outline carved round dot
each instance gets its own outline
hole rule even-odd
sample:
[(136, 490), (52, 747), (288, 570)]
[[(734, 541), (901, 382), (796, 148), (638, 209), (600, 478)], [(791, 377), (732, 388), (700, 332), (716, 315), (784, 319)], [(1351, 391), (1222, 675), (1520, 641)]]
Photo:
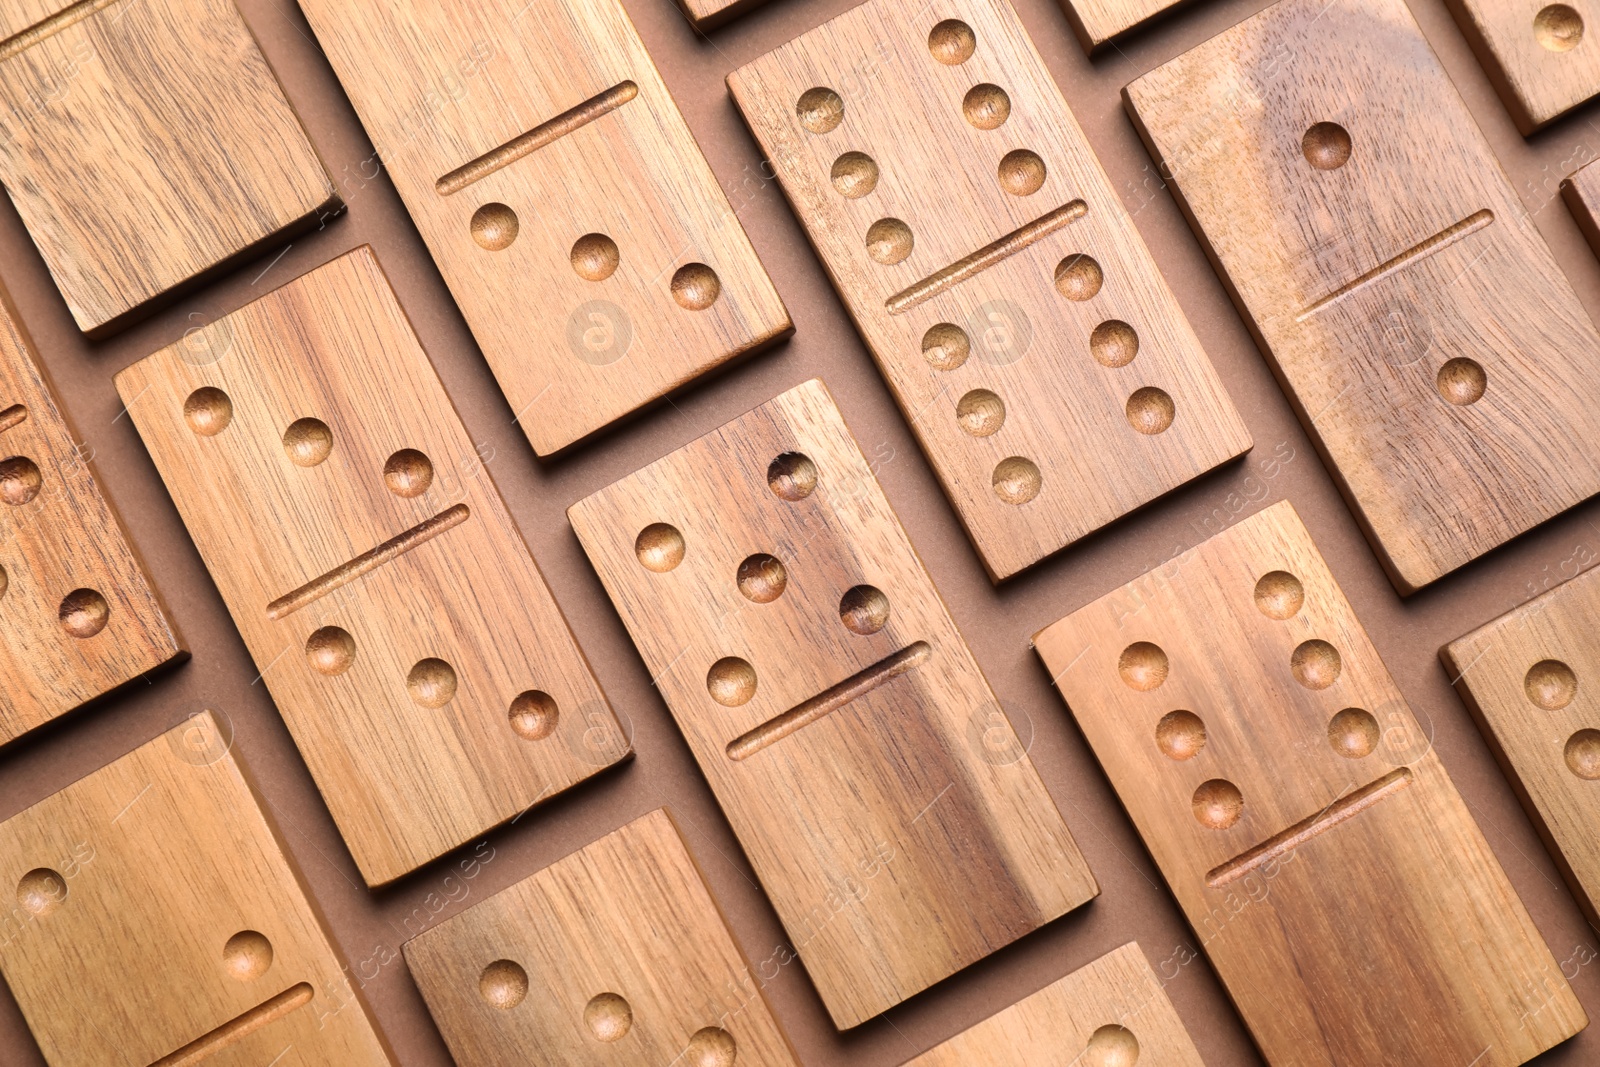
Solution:
[(1139, 433), (1149, 436), (1157, 435), (1169, 429), (1175, 417), (1175, 405), (1170, 395), (1158, 388), (1146, 386), (1136, 390), (1126, 401), (1125, 413), (1130, 426)]
[(713, 269), (704, 263), (694, 262), (679, 268), (674, 274), (670, 284), (670, 290), (674, 300), (682, 308), (692, 311), (700, 311), (710, 308), (719, 298), (721, 290), (720, 279)]
[(1002, 459), (992, 473), (992, 487), (997, 496), (1005, 503), (1016, 505), (1025, 504), (1036, 498), (1042, 487), (1042, 474), (1034, 462), (1024, 457), (1013, 456)]
[(41, 918), (55, 911), (66, 898), (68, 890), (65, 880), (56, 871), (46, 868), (30, 870), (19, 882), (16, 895), (19, 906), (32, 917)]
[(1586, 780), (1600, 780), (1600, 730), (1586, 728), (1578, 731), (1571, 736), (1565, 746), (1564, 753), (1566, 762), (1573, 775)]
[(831, 181), (836, 190), (847, 199), (858, 199), (871, 193), (877, 185), (880, 175), (878, 165), (871, 157), (861, 151), (849, 151), (839, 156), (831, 166)]
[(1304, 589), (1298, 578), (1286, 571), (1275, 570), (1263, 575), (1256, 584), (1254, 590), (1254, 599), (1259, 611), (1269, 618), (1280, 621), (1290, 619), (1300, 611), (1304, 601)]
[(1102, 268), (1092, 257), (1080, 253), (1063, 258), (1055, 268), (1054, 283), (1058, 291), (1069, 300), (1081, 302), (1091, 299), (1101, 290), (1104, 280)]
[(307, 417), (296, 420), (286, 430), (283, 436), (283, 446), (290, 461), (299, 466), (310, 468), (322, 463), (330, 456), (333, 445), (332, 433), (328, 426), (319, 419)]
[(1161, 647), (1149, 641), (1140, 641), (1129, 645), (1121, 653), (1118, 660), (1118, 672), (1124, 684), (1137, 691), (1151, 691), (1162, 685), (1169, 674), (1169, 659)]
[(1473, 404), (1483, 396), (1487, 385), (1486, 375), (1481, 365), (1469, 358), (1457, 357), (1445, 362), (1437, 372), (1436, 384), (1441, 397), (1453, 405), (1464, 406)]
[(1036, 192), (1043, 186), (1047, 173), (1045, 162), (1035, 153), (1026, 149), (1016, 149), (1003, 156), (998, 166), (997, 177), (1003, 190), (1015, 196), (1027, 196)]
[(1291, 671), (1297, 682), (1307, 689), (1322, 690), (1332, 686), (1338, 678), (1342, 669), (1341, 656), (1331, 643), (1318, 639), (1312, 639), (1299, 644), (1292, 654), (1290, 663)]
[(308, 637), (305, 648), (309, 665), (318, 672), (327, 676), (341, 675), (352, 666), (356, 656), (356, 645), (352, 635), (338, 626), (326, 626), (316, 630)]
[(958, 424), (966, 434), (976, 437), (987, 437), (999, 431), (1005, 422), (1006, 407), (1000, 396), (988, 389), (974, 389), (963, 395), (957, 403), (956, 416)]
[(1121, 1025), (1109, 1024), (1100, 1027), (1092, 1034), (1081, 1060), (1082, 1067), (1136, 1067), (1140, 1054), (1140, 1047), (1133, 1033)]
[(1317, 122), (1306, 131), (1302, 139), (1302, 151), (1307, 161), (1315, 168), (1321, 170), (1334, 170), (1346, 165), (1352, 153), (1352, 141), (1348, 132), (1340, 125), (1330, 122)]
[(483, 249), (491, 251), (504, 250), (516, 240), (520, 227), (518, 216), (512, 208), (503, 203), (493, 202), (480, 206), (471, 217), (470, 229), (473, 240)]
[(928, 48), (933, 58), (940, 63), (948, 66), (961, 65), (973, 55), (976, 47), (976, 39), (973, 30), (965, 23), (956, 19), (948, 19), (937, 23), (929, 33)]
[(549, 694), (539, 690), (529, 690), (518, 695), (511, 704), (509, 711), (510, 728), (523, 740), (536, 741), (549, 737), (555, 730), (559, 722), (559, 711), (557, 703)]
[(871, 224), (866, 235), (866, 245), (870, 258), (883, 265), (892, 265), (900, 263), (910, 255), (914, 246), (914, 236), (908, 225), (901, 220), (894, 218), (882, 218)]
[(796, 114), (803, 127), (815, 134), (825, 134), (837, 128), (842, 122), (844, 115), (844, 103), (839, 94), (830, 88), (815, 87), (803, 93), (797, 101)]
[(609, 1043), (617, 1041), (626, 1036), (632, 1026), (633, 1018), (631, 1007), (623, 997), (615, 993), (606, 992), (597, 995), (590, 1000), (584, 1010), (584, 1020), (592, 1034), (599, 1041)]
[(771, 603), (781, 597), (786, 587), (787, 577), (783, 564), (774, 556), (764, 553), (757, 553), (748, 557), (740, 563), (736, 575), (737, 588), (746, 599), (759, 604)]
[(767, 472), (769, 488), (779, 498), (793, 502), (806, 498), (816, 489), (820, 474), (813, 461), (802, 453), (790, 452), (780, 455), (772, 461)]
[(184, 418), (191, 430), (197, 435), (209, 437), (219, 434), (230, 424), (233, 416), (233, 406), (230, 397), (220, 389), (208, 386), (197, 389), (189, 395), (184, 404)]
[(922, 340), (922, 355), (932, 368), (941, 371), (953, 370), (963, 365), (969, 359), (971, 348), (970, 339), (964, 330), (950, 323), (938, 323), (926, 331)]
[(1577, 47), (1583, 38), (1584, 22), (1578, 12), (1566, 4), (1552, 4), (1541, 9), (1534, 18), (1534, 32), (1539, 44), (1547, 51), (1558, 53), (1568, 52)]
[(1207, 737), (1205, 725), (1198, 715), (1186, 710), (1178, 710), (1166, 714), (1158, 723), (1156, 729), (1156, 744), (1161, 753), (1174, 761), (1183, 761), (1194, 757), (1206, 744)]
[(0, 496), (8, 505), (21, 506), (31, 501), (38, 493), (42, 485), (42, 474), (36, 463), (25, 456), (13, 456), (0, 462)]
[(1238, 788), (1232, 783), (1223, 779), (1211, 779), (1201, 784), (1193, 794), (1192, 805), (1195, 817), (1203, 826), (1218, 830), (1226, 829), (1234, 825), (1241, 816), (1243, 808), (1243, 798)]
[(676, 568), (683, 560), (686, 548), (683, 536), (677, 528), (667, 523), (653, 523), (641, 530), (636, 539), (635, 550), (640, 563), (648, 570), (658, 573), (668, 572)]
[(1380, 728), (1374, 716), (1364, 709), (1352, 707), (1342, 710), (1333, 716), (1328, 725), (1328, 740), (1334, 751), (1345, 758), (1358, 759), (1368, 756), (1375, 750), (1380, 739)]
[(712, 699), (723, 706), (736, 707), (747, 703), (755, 694), (757, 686), (756, 672), (751, 664), (739, 657), (726, 657), (715, 662), (707, 673), (707, 689)]
[(1139, 339), (1135, 330), (1128, 324), (1120, 320), (1107, 320), (1097, 325), (1091, 333), (1089, 344), (1091, 357), (1098, 363), (1109, 368), (1118, 368), (1126, 366), (1134, 360), (1139, 350)]
[(60, 624), (67, 634), (78, 639), (90, 638), (102, 632), (108, 624), (111, 610), (109, 604), (103, 595), (94, 589), (80, 588), (69, 593), (60, 603), (58, 615)]
[(1545, 659), (1536, 663), (1527, 671), (1524, 681), (1525, 692), (1529, 701), (1546, 710), (1560, 710), (1570, 704), (1576, 695), (1578, 681), (1574, 671), (1564, 662), (1552, 659)]
[(523, 967), (513, 961), (502, 959), (490, 963), (480, 975), (479, 988), (480, 995), (487, 1004), (500, 1010), (510, 1010), (525, 1000), (529, 987), (529, 978)]
[(408, 448), (397, 451), (387, 459), (383, 469), (383, 479), (388, 490), (397, 496), (410, 499), (419, 496), (428, 490), (434, 478), (434, 469), (428, 457), (420, 451)]
[(413, 701), (420, 706), (432, 709), (440, 708), (449, 703), (456, 693), (458, 683), (456, 674), (451, 666), (442, 659), (430, 657), (418, 661), (408, 673), (406, 681), (408, 691)]
[(0, 597), (3, 597), (8, 590), (9, 586), (9, 577), (5, 568), (0, 565)]
[(254, 980), (267, 972), (273, 963), (274, 953), (273, 947), (267, 937), (255, 930), (245, 930), (233, 935), (224, 946), (222, 959), (224, 971), (233, 979), (243, 982)]
[(891, 611), (889, 599), (882, 591), (872, 585), (862, 584), (851, 588), (841, 598), (839, 609), (840, 618), (845, 627), (854, 634), (865, 636), (877, 633), (887, 625)]
[(998, 128), (1006, 122), (1011, 112), (1011, 103), (1005, 91), (996, 84), (983, 83), (970, 88), (963, 98), (963, 113), (968, 123), (979, 130), (992, 130)]
[(620, 252), (616, 243), (609, 236), (598, 233), (590, 233), (582, 236), (573, 245), (570, 254), (570, 262), (575, 272), (584, 279), (596, 282), (604, 280), (612, 275), (620, 263)]
[(684, 1057), (685, 1067), (734, 1067), (737, 1057), (737, 1045), (732, 1035), (720, 1027), (705, 1027), (692, 1035)]

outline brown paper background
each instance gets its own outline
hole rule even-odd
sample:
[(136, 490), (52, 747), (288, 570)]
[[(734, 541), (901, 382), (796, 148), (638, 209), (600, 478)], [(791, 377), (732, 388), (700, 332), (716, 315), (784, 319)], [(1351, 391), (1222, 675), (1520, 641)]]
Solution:
[[(762, 179), (759, 154), (724, 90), (725, 73), (851, 6), (855, 0), (776, 0), (704, 38), (665, 0), (624, 1), (786, 302), (798, 329), (793, 339), (547, 465), (535, 459), (387, 178), (363, 180), (371, 147), (293, 0), (241, 0), (240, 5), (347, 200), (349, 213), (274, 259), (275, 251), (105, 342), (91, 345), (77, 331), (9, 202), (0, 204), (0, 276), (39, 348), (67, 413), (194, 655), (190, 662), (0, 752), (0, 818), (7, 817), (135, 747), (203, 706), (226, 714), (340, 947), (352, 963), (393, 955), (412, 925), (450, 915), (663, 803), (673, 810), (747, 957), (761, 961), (787, 940), (564, 517), (565, 506), (810, 376), (825, 378), (865, 450), (893, 449), (878, 477), (1020, 733), (1033, 735), (1032, 756), (1104, 890), (1098, 900), (846, 1035), (834, 1031), (801, 966), (786, 966), (765, 990), (803, 1062), (811, 1067), (895, 1065), (1133, 938), (1155, 965), (1196, 942), (1027, 642), (1032, 632), (1204, 538), (1198, 524), (1217, 509), (1236, 518), (1285, 496), (1295, 503), (1415, 712), (1435, 727), (1435, 745), (1558, 960), (1592, 958), (1600, 939), (1585, 923), (1435, 658), (1438, 646), (1517, 604), (1560, 574), (1578, 549), (1600, 553), (1600, 503), (1580, 507), (1403, 603), (1392, 590), (1142, 147), (1119, 102), (1123, 84), (1265, 6), (1263, 0), (1200, 0), (1090, 63), (1052, 0), (1013, 1), (1249, 425), (1257, 446), (1251, 459), (1203, 479), (997, 589), (992, 588), (777, 186)], [(495, 449), (490, 468), (613, 703), (634, 727), (637, 758), (488, 837), (495, 858), (469, 886), (469, 898), (439, 910), (453, 862), (434, 864), (376, 895), (365, 890), (224, 608), (113, 389), (113, 373), (182, 335), (361, 243), (372, 244), (473, 436)], [(1526, 142), (1517, 133), (1441, 0), (1410, 0), (1414, 11), (1591, 314), (1600, 314), (1600, 268), (1556, 192), (1559, 178), (1600, 152), (1600, 110), (1590, 106)], [(1260, 1062), (1210, 966), (1200, 959), (1182, 968), (1166, 988), (1209, 1065)], [(393, 962), (364, 987), (377, 1021), (406, 1067), (434, 1067), (451, 1061), (402, 962)], [(43, 1062), (9, 994), (0, 988), (0, 1064), (34, 1067)], [(1600, 1033), (1581, 1036), (1539, 1062), (1560, 1065), (1600, 1062)], [(1574, 986), (1589, 1012), (1600, 1015), (1600, 966), (1570, 964)], [(1260, 464), (1282, 445), (1296, 457), (1270, 480)]]

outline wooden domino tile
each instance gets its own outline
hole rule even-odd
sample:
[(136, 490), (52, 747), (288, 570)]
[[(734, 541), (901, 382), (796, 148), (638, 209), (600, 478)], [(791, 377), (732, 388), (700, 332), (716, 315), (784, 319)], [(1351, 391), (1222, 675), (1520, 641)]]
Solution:
[(526, 1062), (528, 1050), (538, 1049), (540, 1061), (572, 1067), (647, 1064), (717, 1067), (800, 1067), (666, 809), (658, 809), (419, 935), (404, 946), (406, 961), (458, 1065), (473, 1067)]
[(1586, 1026), (1583, 1011), (1442, 765), (1291, 505), (1281, 501), (1078, 611), (1035, 635), (1037, 649), (1267, 1061), (1277, 1066), (1401, 1063), (1503, 1067), (1522, 1063)]
[(1592, 924), (1600, 924), (1600, 734), (1600, 705), (1595, 700), (1600, 664), (1600, 571), (1589, 570), (1445, 646), (1439, 653), (1446, 669)]
[(1593, 0), (1569, 0), (1560, 4), (1541, 0), (1445, 0), (1521, 132), (1527, 136), (1600, 93), (1600, 52), (1592, 42), (1582, 45), (1586, 29), (1600, 24), (1600, 4)]
[(81, 330), (98, 337), (117, 329), (148, 301), (192, 282), (271, 241), (315, 224), (338, 204), (331, 181), (232, 0), (11, 0), (0, 11), (0, 97), (6, 101), (6, 121), (0, 129), (0, 178)]
[(1060, 0), (1062, 8), (1085, 51), (1092, 56), (1114, 38), (1146, 23), (1184, 3), (1187, 0)]
[(792, 329), (785, 308), (618, 0), (301, 0), (303, 8), (532, 445), (541, 456), (554, 453), (736, 356), (756, 350)]
[(630, 754), (628, 744), (474, 447), (369, 248), (363, 246), (118, 374), (119, 391), (368, 884), (385, 884)]
[(813, 379), (571, 507), (569, 517), (838, 1027), (853, 1027), (1095, 896), (1098, 887), (823, 384)]
[(1600, 430), (1600, 339), (1403, 0), (1283, 0), (1128, 85), (1124, 98), (1152, 153), (1173, 176), (1174, 190), (1397, 589), (1407, 595), (1600, 490), (1600, 457), (1588, 443)]
[(1600, 256), (1600, 169), (1594, 161), (1581, 167), (1561, 182), (1560, 188), (1565, 202), (1593, 251)]
[(14, 904), (0, 918), (0, 968), (50, 1067), (243, 1067), (270, 1063), (275, 1067), (392, 1067), (393, 1063), (252, 787), (211, 713), (205, 712), (0, 824), (0, 884)]
[(100, 493), (85, 454), (57, 408), (31, 344), (8, 301), (0, 293), (0, 745), (183, 654), (182, 646), (108, 502)]
[(698, 30), (705, 31), (715, 28), (765, 3), (767, 0), (678, 0), (679, 8), (689, 20)]
[(993, 578), (1002, 579), (1247, 450), (1251, 440), (1204, 352), (1040, 58), (1006, 0), (961, 0), (936, 8), (914, 0), (871, 0), (729, 75), (730, 88)]

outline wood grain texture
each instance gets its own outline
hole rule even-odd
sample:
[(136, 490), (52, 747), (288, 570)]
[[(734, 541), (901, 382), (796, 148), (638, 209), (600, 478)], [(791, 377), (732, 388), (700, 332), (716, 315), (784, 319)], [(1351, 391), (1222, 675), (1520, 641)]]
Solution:
[(1600, 168), (1592, 162), (1581, 167), (1562, 181), (1560, 187), (1563, 198), (1589, 245), (1596, 255), (1600, 257)]
[(185, 653), (126, 538), (119, 519), (97, 486), (89, 461), (57, 407), (33, 347), (5, 294), (0, 292), (0, 745)]
[(1600, 490), (1600, 458), (1588, 445), (1600, 406), (1600, 338), (1402, 0), (1284, 0), (1130, 84), (1123, 93), (1152, 153), (1174, 177), (1173, 189), (1396, 587), (1407, 595)]
[(768, 0), (678, 0), (680, 9), (693, 25), (701, 31), (711, 30), (766, 3)]
[[(736, 356), (756, 350), (791, 330), (787, 313), (624, 10), (613, 0), (301, 0), (309, 19), (509, 401), (523, 431), (541, 456), (554, 453)], [(574, 110), (581, 113), (554, 138), (530, 140), (492, 160), (475, 182), (446, 195), (440, 180)], [(609, 111), (584, 112), (587, 104), (609, 91), (630, 86), (634, 95)]]
[(124, 325), (152, 299), (172, 292), (266, 245), (317, 223), (338, 205), (330, 179), (232, 0), (123, 0), (75, 4), (27, 0), (0, 13), (0, 96), (8, 106), (0, 131), (0, 177), (81, 330), (100, 337)]
[(1098, 890), (1058, 812), (823, 385), (812, 379), (571, 507), (569, 517), (838, 1027), (851, 1028), (1091, 898)]
[(118, 374), (117, 387), (365, 878), (371, 886), (388, 882), (629, 755), (629, 746), (491, 479), (369, 248), (360, 247)]
[(1281, 501), (1041, 631), (1034, 643), (1268, 1062), (1275, 1066), (1403, 1063), (1448, 1067), (1520, 1064), (1584, 1028), (1584, 1013), (1420, 727), (1291, 505)]
[(210, 712), (203, 712), (0, 825), (0, 883), (12, 905), (0, 921), (0, 968), (51, 1067), (174, 1067), (203, 1061), (207, 1067), (387, 1067), (394, 1062), (379, 1036), (252, 785)]
[(1595, 698), (1600, 667), (1600, 574), (1590, 569), (1441, 648), (1440, 657), (1458, 692), (1471, 712), (1591, 924), (1600, 924), (1600, 717)]
[(1592, 40), (1584, 42), (1586, 32), (1600, 27), (1600, 4), (1592, 0), (1567, 0), (1555, 4), (1545, 0), (1445, 0), (1447, 5), (1495, 86), (1519, 130), (1527, 136), (1600, 93), (1600, 47)]
[(1130, 942), (906, 1063), (903, 1067), (1032, 1067), (1059, 1062), (1077, 1067), (1203, 1067), (1203, 1062), (1163, 988), (1137, 944)]
[(993, 579), (1001, 580), (1250, 448), (1248, 432), (1032, 44), (1006, 0), (965, 0), (937, 11), (914, 0), (871, 0), (732, 73), (730, 88)]
[(459, 1067), (525, 1064), (535, 1048), (541, 1061), (571, 1067), (634, 1064), (734, 1067), (799, 1067), (795, 1057), (667, 811), (659, 808), (416, 937), (403, 947), (407, 962)]
[(1060, 0), (1061, 6), (1086, 53), (1094, 55), (1112, 39), (1143, 25), (1192, 0)]

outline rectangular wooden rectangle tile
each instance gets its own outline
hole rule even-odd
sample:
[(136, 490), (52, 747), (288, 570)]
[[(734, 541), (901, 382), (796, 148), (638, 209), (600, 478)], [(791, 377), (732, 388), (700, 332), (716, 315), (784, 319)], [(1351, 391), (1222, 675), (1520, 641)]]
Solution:
[(689, 1067), (799, 1067), (796, 1059), (667, 811), (659, 808), (425, 932), (403, 946), (407, 963), (459, 1067), (522, 1063), (534, 1048), (542, 1061), (561, 1065), (672, 1064)]
[(1085, 51), (1092, 55), (1114, 38), (1148, 22), (1182, 4), (1188, 0), (1060, 0), (1061, 6)]
[(1445, 0), (1521, 132), (1527, 136), (1600, 93), (1600, 56), (1593, 47), (1579, 48), (1586, 30), (1600, 26), (1600, 5), (1593, 0), (1568, 0), (1560, 4), (1545, 0)]
[(767, 0), (678, 0), (680, 9), (693, 25), (700, 31), (706, 31), (719, 26), (764, 4)]
[(7, 120), (0, 130), (0, 178), (80, 328), (97, 337), (122, 326), (141, 306), (274, 239), (315, 223), (338, 204), (331, 181), (232, 0), (27, 0), (0, 11), (0, 98), (7, 101)]
[(1561, 182), (1560, 188), (1564, 200), (1595, 255), (1600, 256), (1600, 166), (1594, 161), (1579, 168)]
[(729, 75), (730, 88), (993, 579), (1002, 579), (1247, 450), (1250, 437), (1152, 258), (1014, 12), (1004, 0), (964, 0), (937, 10), (910, 0), (871, 0)]
[(0, 745), (181, 655), (183, 648), (107, 500), (102, 496), (84, 452), (58, 409), (32, 345), (7, 298), (0, 293)]
[(1600, 458), (1587, 443), (1600, 429), (1600, 339), (1403, 0), (1282, 1), (1128, 85), (1124, 98), (1152, 153), (1174, 175), (1174, 190), (1397, 589), (1409, 594), (1600, 490)]
[(1056, 809), (823, 384), (812, 379), (571, 507), (569, 517), (838, 1026), (851, 1028), (1091, 898), (1098, 889)]
[(788, 314), (623, 8), (614, 0), (301, 0), (303, 8), (508, 399), (521, 428), (541, 456), (556, 452), (717, 366), (789, 332)]
[(1443, 647), (1440, 656), (1462, 698), (1470, 710), (1591, 924), (1600, 924), (1600, 716), (1596, 709), (1596, 680), (1600, 675), (1600, 571), (1590, 569)]
[(0, 824), (0, 885), (15, 904), (0, 919), (0, 968), (50, 1067), (248, 1067), (270, 1063), (277, 1067), (387, 1067), (394, 1062), (343, 966), (274, 827), (265, 816), (245, 771), (230, 751), (232, 734), (206, 711)]
[(630, 746), (370, 249), (362, 247), (310, 273), (118, 374), (117, 387), (367, 882), (386, 883), (628, 755)]
[(1165, 992), (1137, 944), (1129, 942), (906, 1063), (903, 1067), (1033, 1067), (1056, 1062), (1082, 1067), (1201, 1067), (1203, 1062)]
[(1268, 1062), (1276, 1066), (1392, 1063), (1489, 1067), (1522, 1063), (1586, 1026), (1585, 1015), (1442, 765), (1291, 505), (1281, 501), (1049, 627), (1035, 637), (1036, 647)]

